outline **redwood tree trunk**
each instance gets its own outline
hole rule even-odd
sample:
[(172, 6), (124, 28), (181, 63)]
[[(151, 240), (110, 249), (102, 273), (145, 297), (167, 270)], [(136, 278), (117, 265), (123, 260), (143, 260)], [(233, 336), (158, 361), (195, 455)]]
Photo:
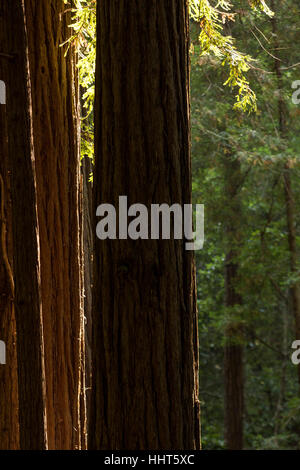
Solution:
[[(296, 208), (292, 185), (289, 165), (287, 164), (284, 170), (284, 190), (286, 209), (286, 214), (288, 237), (288, 242), (290, 257), (290, 263), (291, 273), (296, 276), (299, 270), (297, 242), (296, 223)], [(300, 339), (300, 282), (295, 280), (290, 290), (292, 302), (292, 309), (294, 317), (295, 327), (295, 338)], [(300, 386), (300, 365), (298, 365), (298, 381)]]
[[(17, 383), (18, 379), (17, 370), (16, 329), (14, 307), (14, 285), (12, 267), (12, 252), (11, 199), (8, 155), (6, 115), (6, 105), (0, 105), (0, 214), (0, 340), (5, 342), (6, 346), (6, 365), (0, 365), (0, 450), (15, 450), (19, 448), (18, 398)], [(3, 64), (0, 56), (0, 77), (4, 79), (3, 72)]]
[(85, 368), (86, 400), (87, 417), (90, 413), (92, 378), (92, 289), (93, 275), (94, 237), (95, 235), (93, 231), (93, 202), (92, 182), (90, 180), (90, 176), (93, 171), (93, 165), (90, 158), (83, 158), (82, 163), (83, 193), (83, 242), (84, 264), (84, 293), (85, 337)]
[[(89, 443), (91, 449), (199, 449), (198, 354), (194, 261), (192, 253), (185, 250), (185, 242), (178, 240), (134, 240), (96, 240), (95, 261), (93, 323), (93, 392)], [(189, 116), (188, 8), (186, 0), (150, 0), (143, 2), (117, 0), (101, 0), (97, 8), (98, 32), (95, 119), (96, 138), (94, 182), (96, 206), (102, 203), (113, 203), (117, 209), (119, 195), (128, 195), (128, 205), (139, 202), (150, 208), (150, 203), (191, 203), (190, 129)]]
[(45, 420), (44, 359), (40, 288), (40, 270), (37, 219), (35, 179), (35, 166), (31, 122), (30, 84), (28, 65), (28, 54), (23, 1), (2, 0), (1, 5), (0, 42), (5, 52), (13, 58), (4, 64), (7, 93), (8, 148), (10, 165), (12, 190), (13, 256), (15, 291), (14, 299), (16, 316), (19, 394), (20, 444), (22, 449), (45, 449), (47, 445)]
[[(293, 192), (291, 175), (292, 169), (291, 169), (288, 160), (284, 166), (283, 173), (285, 204), (288, 238), (288, 243), (290, 255), (290, 267), (292, 275), (297, 275), (298, 271), (298, 253), (297, 244), (296, 221), (296, 206)], [(279, 30), (276, 15), (272, 19), (272, 30), (275, 44), (274, 47), (278, 52), (277, 56), (274, 60), (274, 69), (276, 74), (279, 93), (277, 105), (278, 113), (278, 127), (279, 133), (283, 141), (287, 139), (287, 116), (288, 110), (285, 102), (283, 93), (284, 87), (281, 67), (282, 63), (278, 55), (280, 50), (278, 32)], [(290, 289), (295, 326), (295, 338), (300, 339), (300, 281), (294, 281)], [(272, 0), (271, 5), (272, 10), (276, 13), (279, 6), (275, 0)], [(300, 386), (300, 363), (298, 366), (298, 381)]]
[(29, 59), (32, 82), (33, 110), (33, 131), (36, 161), (38, 200), (38, 210), (41, 250), (41, 285), (43, 300), (43, 319), (44, 325), (49, 449), (77, 449), (85, 446), (85, 430), (81, 430), (81, 422), (84, 422), (84, 404), (81, 375), (84, 365), (82, 361), (83, 330), (82, 258), (81, 234), (79, 129), (78, 84), (75, 66), (75, 51), (72, 45), (65, 57), (66, 47), (59, 47), (71, 36), (70, 22), (70, 9), (66, 13), (66, 6), (63, 0), (25, 0), (29, 45)]

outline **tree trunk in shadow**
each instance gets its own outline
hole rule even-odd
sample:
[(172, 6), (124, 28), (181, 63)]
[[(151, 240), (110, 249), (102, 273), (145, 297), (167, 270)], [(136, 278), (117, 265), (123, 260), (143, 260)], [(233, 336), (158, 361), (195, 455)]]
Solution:
[(11, 174), (13, 248), (13, 258), (15, 293), (14, 297), (17, 337), (19, 408), (20, 432), (20, 448), (26, 450), (39, 450), (47, 448), (45, 405), (45, 380), (41, 298), (40, 291), (40, 267), (36, 199), (36, 181), (31, 118), (31, 86), (28, 67), (28, 45), (23, 1), (18, 0), (13, 3), (9, 0), (2, 0), (1, 5), (0, 42), (6, 53), (12, 57), (10, 61), (2, 62), (7, 89), (7, 125), (9, 163)]
[[(174, 240), (169, 240), (96, 240), (94, 265), (93, 346), (93, 372), (92, 407), (89, 440), (90, 449), (196, 449), (200, 448), (198, 386), (198, 348), (194, 258), (193, 254), (185, 250), (185, 240)], [(190, 126), (189, 117), (189, 18), (187, 2), (183, 0), (136, 2), (102, 0), (98, 5), (95, 125), (94, 218), (98, 204), (109, 203), (118, 208), (119, 196), (128, 195), (128, 205), (142, 202), (149, 210), (152, 203), (187, 204), (191, 202)]]
[(38, 205), (41, 251), (41, 285), (43, 300), (43, 320), (44, 324), (49, 448), (63, 450), (80, 449), (86, 438), (86, 431), (80, 427), (84, 420), (84, 386), (82, 372), (84, 365), (82, 351), (84, 337), (83, 312), (82, 241), (79, 136), (79, 99), (77, 73), (75, 65), (75, 46), (71, 45), (65, 57), (66, 47), (60, 47), (73, 34), (69, 26), (71, 13), (62, 0), (25, 0), (26, 14), (29, 42), (29, 59), (32, 82), (33, 110), (33, 132), (36, 160)]
[(239, 159), (234, 156), (230, 153), (224, 157), (224, 169), (226, 208), (226, 219), (225, 228), (227, 252), (225, 262), (225, 303), (228, 313), (225, 335), (224, 366), (225, 390), (225, 440), (226, 448), (230, 450), (241, 450), (243, 446), (244, 395), (243, 347), (243, 328), (240, 316), (239, 308), (242, 304), (242, 300), (241, 296), (238, 292), (239, 270), (238, 260), (241, 229), (241, 217), (242, 211), (239, 191), (242, 178)]
[[(0, 340), (5, 342), (6, 348), (6, 365), (0, 365), (0, 450), (17, 450), (19, 446), (18, 398), (17, 354), (16, 337), (16, 328), (14, 306), (14, 286), (12, 265), (13, 261), (12, 250), (12, 224), (11, 201), (11, 186), (8, 157), (8, 150), (6, 114), (6, 105), (0, 105), (0, 219), (0, 327)], [(2, 61), (0, 57), (0, 77), (3, 78), (2, 72), (3, 68)]]

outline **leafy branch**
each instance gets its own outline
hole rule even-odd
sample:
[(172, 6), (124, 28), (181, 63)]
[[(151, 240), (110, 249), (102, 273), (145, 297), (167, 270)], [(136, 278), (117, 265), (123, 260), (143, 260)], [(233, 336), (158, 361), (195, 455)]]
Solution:
[[(200, 29), (199, 41), (200, 47), (200, 55), (212, 54), (221, 60), (221, 65), (229, 67), (229, 76), (223, 85), (238, 89), (234, 108), (244, 111), (257, 111), (256, 93), (251, 89), (249, 82), (246, 77), (246, 74), (250, 68), (250, 65), (253, 60), (251, 56), (240, 52), (236, 48), (234, 39), (232, 36), (224, 34), (224, 27), (228, 21), (235, 21), (235, 14), (232, 10), (232, 4), (226, 0), (219, 0), (214, 7), (209, 0), (191, 0), (190, 5), (190, 16), (195, 22), (199, 23)], [(265, 13), (270, 16), (274, 15), (266, 5), (264, 0), (249, 0), (251, 8), (255, 9), (259, 8)]]

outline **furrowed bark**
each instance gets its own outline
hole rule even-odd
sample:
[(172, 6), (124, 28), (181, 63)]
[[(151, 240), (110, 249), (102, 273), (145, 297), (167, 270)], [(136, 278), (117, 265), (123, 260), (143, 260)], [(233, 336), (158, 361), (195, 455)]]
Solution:
[[(17, 450), (19, 446), (18, 398), (17, 354), (16, 345), (16, 328), (14, 306), (14, 285), (12, 267), (12, 240), (11, 185), (9, 169), (7, 132), (6, 107), (3, 103), (0, 107), (0, 219), (0, 327), (0, 340), (5, 342), (6, 348), (6, 365), (0, 365), (0, 450)], [(0, 56), (0, 78), (4, 79), (3, 68), (3, 62)], [(3, 18), (0, 15), (0, 23)]]
[(45, 386), (43, 337), (41, 311), (39, 243), (38, 236), (36, 198), (35, 164), (33, 148), (31, 112), (30, 82), (28, 66), (28, 47), (24, 13), (24, 3), (20, 0), (13, 2), (9, 0), (2, 0), (1, 7), (0, 40), (4, 51), (13, 58), (4, 63), (7, 91), (7, 123), (9, 164), (11, 173), (12, 201), (13, 255), (15, 293), (14, 297), (17, 335), (20, 435), (20, 449), (32, 450), (45, 449), (47, 446), (45, 408)]
[[(96, 240), (94, 269), (93, 346), (93, 383), (89, 445), (91, 449), (194, 449), (200, 447), (199, 424), (197, 315), (196, 311), (194, 262), (192, 253), (185, 250), (184, 241), (172, 240)], [(97, 9), (98, 30), (97, 35), (98, 44), (96, 74), (94, 194), (95, 198), (94, 217), (97, 205), (106, 202), (118, 206), (119, 195), (128, 195), (128, 204), (143, 203), (150, 209), (150, 203), (191, 203), (190, 127), (189, 112), (188, 6), (185, 0), (150, 0), (146, 2), (102, 0)]]
[(78, 83), (75, 62), (76, 55), (73, 44), (65, 57), (66, 47), (60, 47), (70, 36), (72, 32), (68, 26), (71, 22), (70, 11), (62, 0), (25, 0), (26, 14), (29, 42), (29, 61), (32, 80), (33, 112), (33, 131), (36, 161), (38, 197), (38, 211), (41, 245), (41, 285), (43, 300), (43, 319), (44, 325), (49, 449), (80, 449), (85, 439), (81, 434), (81, 424), (84, 420), (85, 413), (81, 375), (84, 367), (83, 358), (83, 284), (82, 280), (81, 205), (80, 178)]
[(92, 384), (92, 294), (94, 242), (93, 224), (92, 203), (93, 198), (92, 191), (92, 182), (90, 181), (90, 177), (93, 170), (92, 162), (90, 158), (84, 158), (82, 162), (83, 192), (83, 237), (84, 269), (84, 293), (85, 337), (85, 373), (86, 395), (86, 400), (87, 416), (90, 415), (91, 390)]

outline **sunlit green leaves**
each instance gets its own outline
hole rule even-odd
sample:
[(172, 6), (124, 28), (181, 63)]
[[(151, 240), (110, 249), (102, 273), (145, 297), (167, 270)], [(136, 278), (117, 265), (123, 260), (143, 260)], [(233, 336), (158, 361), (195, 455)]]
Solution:
[[(212, 54), (219, 58), (222, 65), (227, 67), (229, 71), (229, 75), (224, 84), (232, 88), (238, 88), (234, 108), (243, 111), (257, 111), (256, 95), (250, 86), (249, 82), (246, 78), (246, 74), (250, 68), (253, 60), (250, 55), (244, 54), (237, 50), (234, 39), (229, 35), (225, 33), (225, 28), (228, 23), (235, 21), (235, 14), (232, 8), (232, 4), (226, 0), (221, 0), (213, 2), (209, 0), (191, 0), (190, 5), (190, 10), (191, 18), (199, 24), (200, 30), (199, 38), (200, 50), (200, 55)], [(251, 8), (259, 8), (267, 14), (272, 16), (272, 13), (263, 0), (255, 0), (250, 2)]]

